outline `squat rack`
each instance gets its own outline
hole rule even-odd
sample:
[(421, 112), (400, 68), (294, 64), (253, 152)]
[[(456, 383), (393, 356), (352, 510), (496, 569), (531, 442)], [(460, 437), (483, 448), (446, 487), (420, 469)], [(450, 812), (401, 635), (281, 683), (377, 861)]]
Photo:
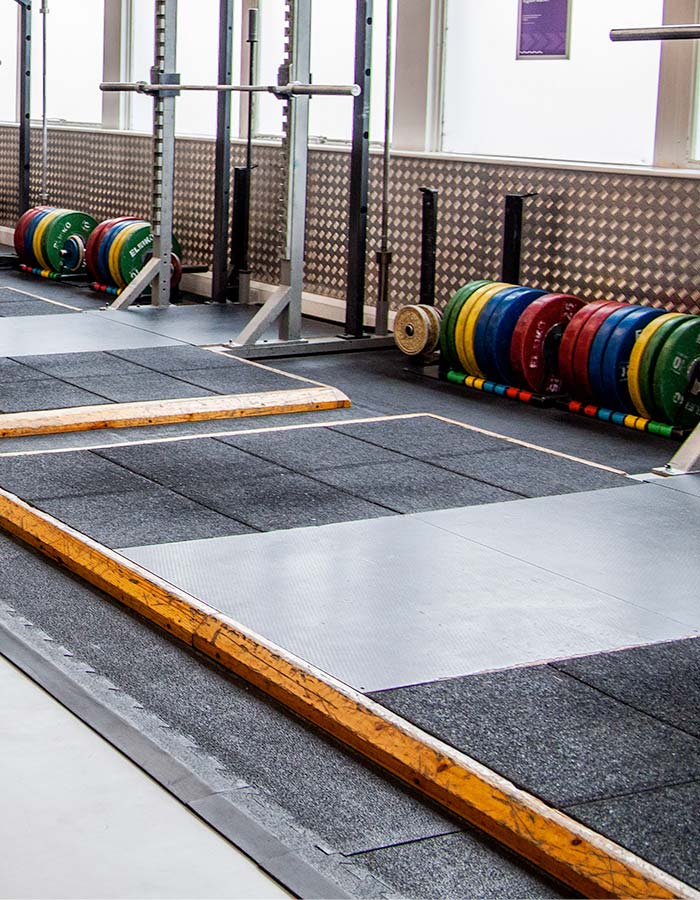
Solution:
[[(220, 97), (217, 121), (217, 191), (215, 215), (215, 284), (220, 287), (227, 254), (230, 159), (230, 95), (235, 92), (249, 94), (268, 92), (287, 103), (287, 127), (283, 146), (286, 152), (286, 207), (280, 285), (231, 344), (239, 356), (256, 357), (349, 350), (393, 346), (391, 337), (365, 335), (363, 320), (366, 250), (369, 152), (369, 98), (372, 10), (373, 0), (357, 0), (356, 69), (357, 85), (311, 85), (310, 62), (311, 0), (285, 0), (289, 46), (277, 85), (182, 85), (175, 68), (177, 0), (155, 0), (155, 59), (150, 82), (102, 83), (102, 91), (129, 91), (153, 96), (153, 181), (152, 224), (154, 243), (153, 257), (112, 304), (114, 310), (128, 307), (153, 281), (152, 305), (166, 307), (170, 300), (170, 262), (172, 241), (175, 132), (175, 100), (181, 91), (215, 91)], [(353, 149), (351, 160), (350, 246), (346, 334), (336, 339), (303, 339), (301, 313), (306, 206), (309, 98), (315, 95), (354, 96)], [(232, 0), (220, 0), (219, 76), (230, 76)], [(279, 341), (258, 344), (263, 334), (277, 321)]]

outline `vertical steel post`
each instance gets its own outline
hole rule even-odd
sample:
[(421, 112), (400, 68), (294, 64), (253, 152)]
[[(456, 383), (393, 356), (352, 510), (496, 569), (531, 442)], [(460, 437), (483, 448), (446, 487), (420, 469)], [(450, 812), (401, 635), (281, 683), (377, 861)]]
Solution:
[(18, 0), (20, 11), (19, 88), (19, 215), (23, 213), (30, 208), (30, 152), (31, 130), (30, 112), (31, 80), (31, 41), (32, 37), (31, 14), (31, 7), (28, 0)]
[[(163, 91), (154, 96), (153, 157), (153, 220), (152, 224), (154, 243), (153, 249), (154, 257), (159, 261), (157, 283), (152, 289), (152, 306), (169, 306), (170, 300), (171, 263), (173, 222), (174, 168), (175, 142), (175, 100), (177, 93), (176, 87), (173, 91)], [(180, 76), (175, 75), (177, 27), (177, 0), (155, 0), (155, 41), (154, 66), (151, 72), (152, 83), (177, 85)]]
[(420, 188), (422, 195), (422, 242), (421, 267), (420, 304), (434, 306), (435, 302), (436, 259), (438, 208), (438, 191), (430, 188)]
[[(230, 92), (219, 92), (217, 96), (217, 116), (215, 182), (213, 260), (212, 300), (222, 303), (226, 302), (228, 277), (228, 253), (230, 210), (231, 140), (231, 118), (232, 96)], [(218, 84), (232, 84), (233, 34), (234, 0), (220, 0), (219, 13)]]
[(505, 200), (504, 231), (501, 280), (506, 283), (518, 285), (520, 281), (522, 234), (523, 208), (523, 200), (536, 195), (536, 193), (525, 193), (523, 194), (507, 194)]
[(48, 45), (47, 34), (48, 0), (43, 0), (40, 11), (42, 19), (42, 159), (40, 201), (45, 206), (48, 202), (49, 197), (48, 190), (48, 121), (47, 98), (47, 59)]
[(356, 12), (355, 65), (355, 83), (361, 87), (361, 94), (354, 99), (351, 166), (348, 272), (345, 331), (347, 337), (362, 337), (364, 333), (364, 313), (367, 241), (368, 196), (369, 172), (369, 128), (373, 0), (357, 0)]

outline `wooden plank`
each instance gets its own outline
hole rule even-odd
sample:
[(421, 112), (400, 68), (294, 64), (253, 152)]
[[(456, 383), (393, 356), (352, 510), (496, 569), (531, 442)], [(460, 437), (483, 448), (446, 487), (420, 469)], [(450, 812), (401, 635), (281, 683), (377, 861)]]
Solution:
[(332, 387), (307, 387), (309, 388), (194, 398), (108, 404), (60, 409), (0, 414), (0, 438), (130, 427), (293, 413), (350, 407), (350, 401), (344, 393)]
[(0, 490), (0, 526), (183, 641), (205, 654), (450, 811), (471, 823), (586, 897), (700, 898), (699, 892), (521, 790), (495, 772), (426, 733), (351, 688), (320, 671), (153, 574), (7, 492)]

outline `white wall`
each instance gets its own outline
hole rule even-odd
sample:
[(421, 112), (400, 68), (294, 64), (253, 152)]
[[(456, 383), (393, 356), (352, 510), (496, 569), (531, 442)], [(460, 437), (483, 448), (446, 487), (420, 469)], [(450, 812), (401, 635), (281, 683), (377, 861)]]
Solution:
[(660, 56), (660, 43), (612, 43), (609, 39), (610, 28), (659, 25), (662, 20), (662, 0), (573, 0), (570, 60), (516, 59), (518, 0), (448, 0), (448, 18), (443, 146), (446, 152), (629, 164), (653, 164), (653, 156)]
[(17, 32), (19, 8), (18, 4), (5, 2), (0, 7), (0, 121), (16, 121), (17, 53)]

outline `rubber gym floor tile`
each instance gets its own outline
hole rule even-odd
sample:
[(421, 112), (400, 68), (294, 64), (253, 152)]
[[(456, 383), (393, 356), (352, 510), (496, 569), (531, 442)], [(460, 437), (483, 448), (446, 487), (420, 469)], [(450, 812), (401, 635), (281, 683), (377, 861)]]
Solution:
[(0, 458), (0, 486), (26, 500), (34, 500), (73, 496), (88, 496), (96, 494), (138, 491), (153, 486), (147, 480), (89, 452), (71, 452), (60, 454)]
[(397, 512), (410, 513), (455, 507), (494, 503), (519, 499), (518, 494), (443, 470), (417, 460), (403, 459), (397, 463), (383, 463), (322, 470), (317, 472), (315, 477), (327, 484), (340, 488)]
[(140, 374), (86, 376), (63, 376), (70, 382), (83, 389), (99, 393), (110, 401), (119, 402), (154, 401), (172, 399), (213, 396), (212, 392), (181, 380), (142, 369)]
[(229, 358), (205, 349), (191, 346), (181, 345), (163, 348), (158, 347), (148, 348), (117, 350), (111, 351), (110, 355), (164, 374), (178, 374), (182, 369), (193, 370), (201, 370), (215, 368), (227, 368), (236, 363)]
[(0, 533), (0, 564), (7, 575), (2, 595), (6, 602), (126, 693), (197, 747), (209, 770), (212, 756), (231, 779), (247, 781), (254, 789), (267, 793), (303, 827), (335, 849), (345, 853), (459, 830), (460, 826), (416, 798), (381, 773), (244, 683), (215, 668), (131, 612)]
[(20, 382), (0, 383), (0, 410), (4, 412), (17, 412), (68, 408), (104, 404), (107, 400), (102, 396), (52, 378), (46, 378)]
[(700, 738), (700, 638), (643, 646), (616, 652), (572, 659), (551, 664), (558, 669), (642, 712), (694, 735)]
[(39, 300), (26, 299), (28, 300), (14, 300), (10, 302), (0, 302), (0, 317), (6, 318), (13, 317), (32, 317), (62, 315), (75, 313), (77, 311)]
[(251, 530), (236, 521), (166, 489), (155, 486), (142, 490), (75, 497), (66, 497), (36, 501), (39, 507), (84, 534), (111, 548), (140, 544), (151, 544), (199, 539), (245, 533)]
[(18, 358), (18, 362), (51, 376), (58, 377), (84, 377), (110, 375), (144, 375), (149, 373), (141, 367), (106, 352), (95, 351), (93, 352), (65, 353), (33, 356)]
[(456, 455), (440, 460), (442, 465), (452, 471), (515, 491), (527, 497), (538, 497), (632, 485), (634, 482), (619, 475), (539, 451), (511, 446), (499, 454), (488, 453)]
[(476, 832), (464, 832), (393, 846), (386, 846), (354, 857), (374, 874), (391, 883), (402, 896), (441, 900), (448, 898), (470, 900), (501, 900), (507, 898), (570, 898), (572, 892), (498, 847), (486, 837)]
[(566, 810), (571, 816), (621, 844), (644, 859), (697, 888), (700, 888), (700, 855), (697, 850), (700, 845), (700, 782), (696, 781), (622, 797), (574, 806)]
[(655, 486), (684, 493), (691, 496), (700, 497), (700, 474), (693, 474), (684, 476), (661, 477), (652, 481)]
[(179, 378), (192, 384), (223, 394), (249, 393), (267, 391), (302, 389), (311, 385), (265, 369), (243, 363), (239, 363), (232, 366), (197, 370), (183, 369), (177, 373)]
[(5, 384), (9, 382), (19, 382), (45, 379), (46, 375), (42, 372), (22, 363), (6, 357), (0, 357), (0, 384)]
[(377, 694), (375, 699), (557, 807), (562, 807), (700, 778), (700, 740), (657, 721), (548, 666), (536, 666), (425, 684)]
[(219, 438), (225, 443), (303, 473), (312, 473), (324, 469), (381, 462), (401, 462), (402, 458), (394, 453), (342, 434), (335, 428), (304, 428), (284, 431), (232, 436)]

